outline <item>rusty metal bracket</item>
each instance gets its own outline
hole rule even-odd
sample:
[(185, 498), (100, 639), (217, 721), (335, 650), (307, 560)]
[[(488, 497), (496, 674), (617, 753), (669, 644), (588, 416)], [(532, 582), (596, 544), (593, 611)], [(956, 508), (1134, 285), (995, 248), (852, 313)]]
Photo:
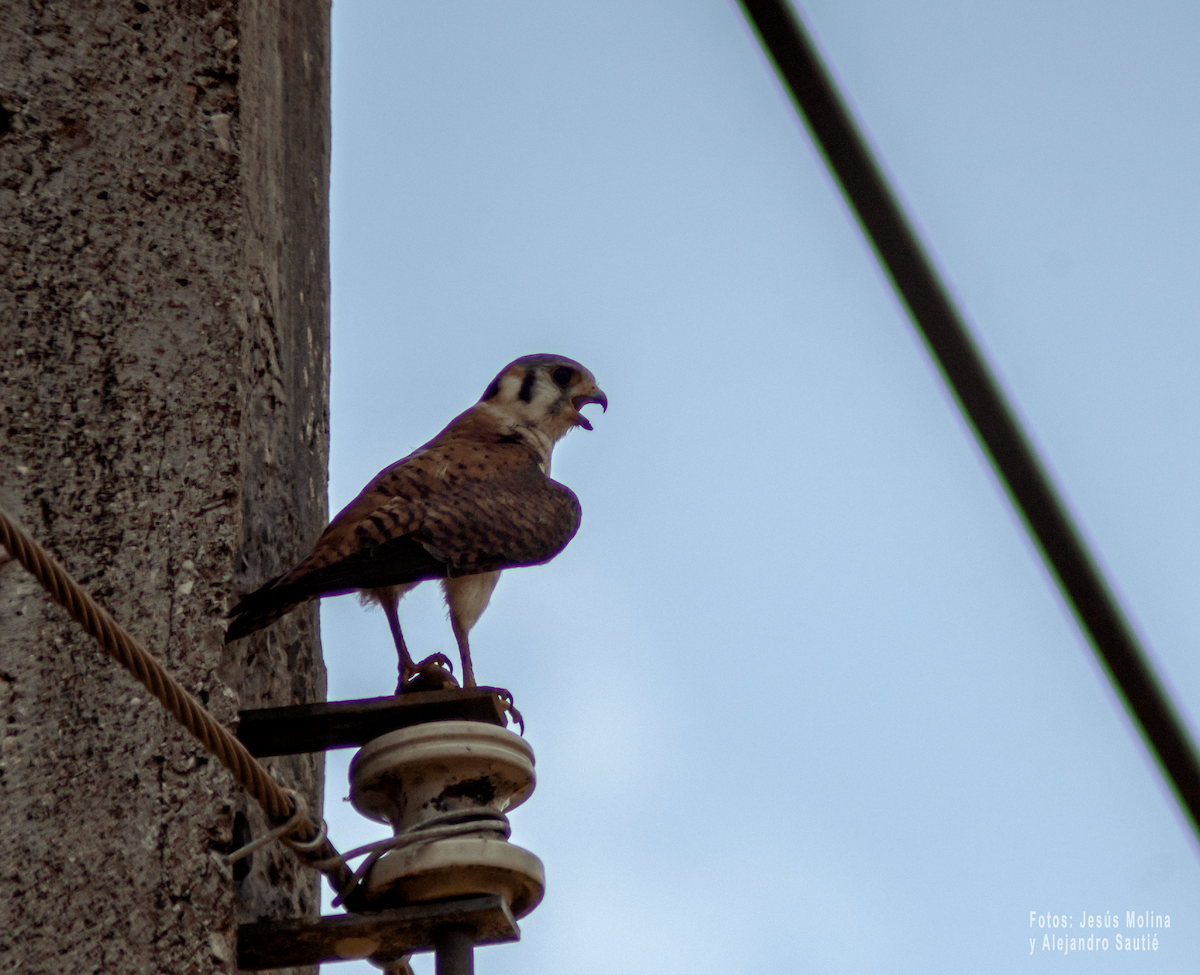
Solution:
[(238, 969), (258, 971), (366, 958), (383, 967), (411, 953), (436, 950), (444, 931), (466, 930), (472, 946), (519, 941), (520, 931), (503, 897), (488, 895), (435, 903), (405, 906), (375, 913), (325, 916), (317, 920), (266, 921), (240, 925), (238, 933)]
[(468, 689), (412, 692), (397, 696), (239, 711), (238, 738), (253, 756), (260, 757), (301, 753), (360, 746), (388, 732), (431, 721), (474, 720), (505, 727), (508, 721), (496, 690), (487, 686)]
[[(349, 898), (350, 913), (311, 919), (256, 922), (238, 927), (238, 968), (251, 972), (355, 959), (366, 959), (389, 972), (407, 972), (406, 957), (415, 952), (435, 951), (440, 971), (459, 975), (473, 971), (473, 945), (519, 941), (520, 932), (508, 903), (499, 895), (487, 894), (390, 908), (376, 912), (355, 912), (363, 906), (359, 897)], [(237, 738), (256, 757), (303, 753), (360, 746), (390, 732), (430, 722), (465, 720), (507, 727), (506, 709), (496, 688), (478, 687), (465, 689), (411, 692), (398, 696), (240, 711)]]

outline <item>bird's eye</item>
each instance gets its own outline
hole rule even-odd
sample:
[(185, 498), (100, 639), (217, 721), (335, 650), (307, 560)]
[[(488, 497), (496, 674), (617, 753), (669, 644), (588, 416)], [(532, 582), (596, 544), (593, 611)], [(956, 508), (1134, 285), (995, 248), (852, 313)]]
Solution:
[(553, 372), (551, 377), (555, 384), (564, 388), (569, 385), (573, 376), (573, 370), (565, 366), (558, 366)]

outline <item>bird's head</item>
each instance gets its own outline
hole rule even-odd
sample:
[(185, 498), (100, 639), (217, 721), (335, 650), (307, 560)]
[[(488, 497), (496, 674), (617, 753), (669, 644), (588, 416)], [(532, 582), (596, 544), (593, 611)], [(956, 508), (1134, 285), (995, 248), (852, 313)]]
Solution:
[(523, 431), (545, 448), (546, 456), (554, 443), (575, 425), (591, 431), (593, 424), (580, 412), (584, 406), (595, 403), (607, 410), (607, 396), (597, 385), (594, 376), (578, 362), (561, 356), (545, 354), (535, 354), (519, 358), (504, 368), (486, 389), (478, 407), (502, 423), (515, 434)]

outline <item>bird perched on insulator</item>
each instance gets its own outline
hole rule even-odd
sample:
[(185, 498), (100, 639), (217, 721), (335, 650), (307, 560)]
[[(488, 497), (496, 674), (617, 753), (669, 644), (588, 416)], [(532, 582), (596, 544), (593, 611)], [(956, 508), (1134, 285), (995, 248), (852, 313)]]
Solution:
[(468, 635), (487, 605), (503, 569), (543, 564), (559, 553), (576, 533), (582, 516), (576, 494), (549, 477), (553, 447), (571, 428), (593, 429), (581, 409), (591, 403), (607, 409), (607, 398), (587, 368), (563, 356), (540, 354), (521, 357), (504, 368), (488, 386), (479, 402), (457, 417), (431, 441), (379, 473), (331, 522), (312, 549), (296, 566), (243, 598), (231, 611), (226, 644), (261, 629), (312, 598), (358, 592), (364, 601), (380, 604), (386, 615), (399, 659), (398, 694), (418, 676), (450, 664), (440, 653), (414, 663), (404, 640), (397, 611), (401, 597), (424, 580), (440, 580), (461, 659), (463, 687), (476, 685)]

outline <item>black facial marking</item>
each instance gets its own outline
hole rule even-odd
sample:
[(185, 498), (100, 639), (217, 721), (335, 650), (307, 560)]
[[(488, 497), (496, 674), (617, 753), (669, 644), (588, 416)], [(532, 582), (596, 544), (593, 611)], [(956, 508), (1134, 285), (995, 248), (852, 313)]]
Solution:
[(552, 380), (559, 386), (563, 388), (569, 385), (574, 374), (573, 370), (566, 366), (559, 366), (552, 372)]
[(532, 396), (532, 390), (536, 377), (536, 373), (532, 369), (526, 373), (518, 394), (519, 399), (527, 403), (531, 402)]
[(500, 437), (497, 441), (497, 443), (506, 444), (518, 444), (523, 442), (522, 438), (517, 434), (511, 434)]
[(497, 395), (500, 389), (500, 383), (499, 376), (491, 382), (491, 384), (487, 387), (480, 401), (485, 401), (489, 400)]

